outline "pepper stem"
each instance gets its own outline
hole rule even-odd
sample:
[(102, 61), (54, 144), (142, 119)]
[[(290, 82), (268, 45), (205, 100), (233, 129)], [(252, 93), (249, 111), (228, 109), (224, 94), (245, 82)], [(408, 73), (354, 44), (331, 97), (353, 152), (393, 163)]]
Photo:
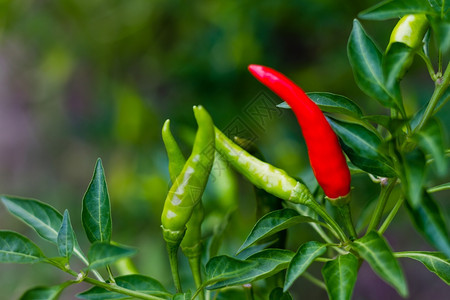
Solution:
[(391, 193), (395, 186), (397, 182), (397, 179), (391, 179), (393, 180), (389, 180), (387, 184), (382, 183), (381, 186), (381, 190), (378, 202), (373, 215), (371, 219), (368, 227), (366, 233), (368, 233), (376, 228), (380, 222), (387, 202)]
[(352, 219), (351, 215), (350, 204), (346, 204), (341, 206), (337, 206), (338, 211), (345, 226), (349, 234), (349, 237), (351, 241), (355, 240), (357, 236), (356, 230), (355, 230)]
[[(189, 264), (192, 272), (195, 284), (197, 289), (200, 289), (202, 286), (201, 267), (201, 262), (200, 257), (201, 256), (197, 255), (196, 256), (188, 257)], [(198, 295), (200, 300), (204, 300), (205, 299), (204, 290), (202, 289), (200, 293)]]
[(177, 293), (182, 293), (182, 288), (179, 274), (178, 265), (178, 259), (177, 255), (178, 253), (179, 245), (175, 245), (168, 243), (167, 242), (166, 246), (168, 253), (171, 271), (174, 283)]
[(309, 207), (315, 211), (318, 215), (322, 217), (327, 224), (331, 227), (334, 233), (338, 239), (345, 243), (349, 241), (348, 237), (346, 235), (342, 229), (332, 217), (327, 213), (325, 209), (320, 206), (317, 202), (313, 200), (308, 200), (310, 201), (306, 201), (304, 205), (308, 206)]

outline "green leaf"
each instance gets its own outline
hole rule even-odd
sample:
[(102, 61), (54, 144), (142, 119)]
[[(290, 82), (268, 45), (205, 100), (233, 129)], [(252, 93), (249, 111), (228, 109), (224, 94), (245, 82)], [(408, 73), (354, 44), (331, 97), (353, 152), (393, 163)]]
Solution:
[(414, 50), (403, 43), (396, 42), (392, 44), (387, 52), (383, 58), (382, 64), (384, 77), (385, 79), (385, 84), (389, 90), (399, 90), (399, 82), (404, 76), (406, 72), (412, 64), (414, 55)]
[(172, 296), (174, 297), (170, 298), (173, 300), (191, 300), (192, 298), (192, 293), (189, 291), (188, 291), (184, 293), (178, 293)]
[(276, 287), (278, 288), (273, 289), (270, 294), (269, 296), (269, 300), (292, 300), (292, 296), (288, 293), (290, 292), (283, 292), (283, 289), (280, 287)]
[(426, 192), (424, 192), (421, 203), (418, 207), (414, 208), (407, 202), (406, 207), (415, 226), (418, 230), (434, 247), (442, 252), (450, 258), (450, 242), (445, 222), (443, 216), (439, 207), (433, 198)]
[(240, 252), (235, 257), (242, 260), (246, 259), (250, 256), (267, 248), (270, 246), (274, 245), (277, 241), (278, 243), (278, 239), (273, 239), (275, 240), (270, 240), (264, 243), (258, 244), (255, 245), (247, 248)]
[(2, 201), (10, 213), (34, 229), (42, 238), (51, 242), (57, 245), (57, 238), (59, 229), (60, 229), (63, 217), (56, 209), (49, 205), (33, 199), (27, 199), (10, 196), (1, 196)]
[[(448, 19), (435, 18), (431, 18), (431, 25), (436, 37), (439, 47), (441, 51), (444, 55), (447, 54), (450, 49), (450, 20)], [(446, 14), (448, 15), (448, 8)]]
[(300, 223), (311, 222), (318, 222), (308, 217), (302, 216), (294, 210), (287, 208), (271, 212), (262, 217), (255, 225), (245, 241), (238, 251), (237, 253), (239, 253), (245, 249), (252, 245), (258, 241), (287, 228)]
[(0, 263), (34, 263), (42, 261), (44, 258), (42, 251), (32, 242), (27, 238), (15, 232), (9, 231), (0, 231)]
[[(120, 287), (135, 291), (149, 295), (152, 295), (160, 297), (164, 299), (171, 299), (171, 295), (167, 291), (158, 281), (152, 278), (145, 276), (137, 274), (121, 276), (115, 278), (116, 284)], [(110, 299), (130, 299), (130, 296), (110, 291), (100, 287), (94, 287), (90, 289), (77, 295), (78, 298), (85, 299), (105, 300)]]
[(75, 243), (75, 239), (73, 229), (70, 221), (70, 217), (68, 212), (66, 209), (63, 216), (63, 220), (59, 231), (57, 237), (57, 242), (58, 250), (60, 255), (69, 259), (72, 255)]
[(205, 248), (207, 249), (208, 257), (211, 258), (216, 256), (220, 248), (223, 241), (226, 230), (231, 225), (230, 220), (233, 215), (235, 212), (235, 210), (233, 210), (229, 212), (221, 219), (219, 224), (218, 224), (214, 227), (212, 236), (206, 241), (206, 246)]
[(420, 131), (415, 134), (414, 138), (418, 143), (420, 148), (424, 150), (427, 154), (431, 155), (434, 160), (435, 165), (439, 175), (444, 176), (448, 170), (448, 166), (447, 161), (445, 155), (445, 150), (444, 133), (441, 125), (437, 119), (434, 118), (429, 120), (426, 124)]
[(88, 269), (96, 269), (110, 264), (122, 258), (131, 256), (137, 253), (136, 249), (131, 248), (117, 245), (112, 245), (106, 242), (95, 242), (91, 247), (88, 254), (89, 265)]
[(94, 171), (93, 177), (83, 199), (82, 216), (82, 223), (88, 238), (91, 243), (98, 241), (110, 241), (112, 228), (110, 202), (102, 164), (100, 159), (98, 159)]
[(253, 261), (246, 260), (246, 261), (241, 260), (225, 255), (212, 257), (208, 262), (205, 267), (206, 275), (206, 281), (210, 284), (221, 280), (225, 280), (232, 277), (239, 276), (239, 274), (243, 274), (249, 270), (257, 265), (257, 263)]
[(403, 155), (402, 157), (403, 163), (403, 171), (402, 186), (404, 190), (408, 200), (412, 207), (416, 207), (420, 205), (423, 193), (423, 188), (425, 181), (425, 174), (426, 161), (425, 156), (420, 150), (416, 149), (411, 152)]
[(431, 7), (426, 0), (388, 0), (380, 3), (372, 7), (361, 12), (358, 16), (363, 19), (374, 20), (383, 20), (401, 17), (408, 14), (433, 14), (435, 13)]
[[(61, 227), (63, 217), (56, 209), (49, 205), (34, 199), (27, 199), (10, 196), (1, 196), (2, 201), (10, 213), (32, 228), (44, 239), (52, 243), (57, 244), (58, 233)], [(77, 256), (83, 259), (83, 255), (76, 239), (74, 241), (74, 250)]]
[[(358, 118), (362, 117), (362, 112), (358, 105), (351, 100), (344, 96), (339, 95), (331, 93), (319, 92), (306, 93), (312, 101), (319, 106), (322, 111), (330, 113), (338, 113)], [(288, 109), (291, 107), (285, 102), (281, 103), (276, 106), (278, 107)]]
[(418, 261), (424, 264), (428, 270), (434, 273), (444, 281), (448, 285), (450, 285), (450, 260), (443, 255), (442, 253), (438, 252), (416, 251), (407, 251), (405, 252), (398, 252), (393, 254), (397, 257), (404, 258), (404, 257), (413, 259)]
[(384, 238), (374, 231), (371, 231), (370, 233), (360, 239), (356, 240), (352, 243), (352, 247), (363, 259), (367, 261), (376, 274), (377, 274), (388, 283), (394, 287), (401, 296), (406, 297), (408, 294), (408, 288), (401, 268)]
[(367, 115), (362, 117), (365, 121), (366, 120), (370, 122), (373, 122), (377, 124), (382, 126), (387, 129), (389, 128), (389, 122), (391, 118), (389, 116), (383, 115)]
[(286, 277), (284, 285), (284, 291), (287, 291), (297, 278), (303, 274), (306, 270), (313, 262), (316, 258), (322, 255), (326, 252), (326, 244), (321, 243), (314, 241), (309, 241), (309, 242), (302, 244), (299, 248), (297, 252), (294, 256), (289, 265), (286, 273)]
[(68, 281), (64, 283), (59, 285), (48, 287), (35, 287), (27, 291), (21, 296), (20, 300), (57, 300), (62, 291), (68, 286), (76, 282), (74, 281)]
[(252, 267), (244, 272), (236, 273), (234, 276), (208, 287), (208, 289), (216, 289), (234, 285), (240, 285), (263, 279), (271, 276), (286, 268), (295, 253), (288, 250), (276, 249), (266, 249), (251, 256), (244, 261), (255, 263)]
[(351, 299), (352, 294), (354, 286), (356, 282), (358, 270), (358, 260), (353, 254), (349, 253), (350, 254), (338, 256), (335, 260), (326, 263), (322, 269), (322, 273), (327, 289), (328, 295), (331, 300), (347, 300)]
[(378, 136), (363, 126), (356, 124), (348, 123), (329, 118), (327, 118), (330, 124), (340, 139), (342, 148), (352, 163), (361, 169), (372, 174), (385, 177), (392, 177), (396, 175), (391, 163), (381, 152), (383, 144)]
[(384, 84), (384, 80), (382, 68), (382, 55), (376, 45), (366, 33), (358, 20), (355, 19), (353, 23), (353, 29), (350, 36), (347, 47), (349, 60), (354, 74), (355, 80), (360, 89), (369, 96), (377, 100), (384, 106), (393, 108), (396, 107), (396, 98), (390, 90), (389, 92)]

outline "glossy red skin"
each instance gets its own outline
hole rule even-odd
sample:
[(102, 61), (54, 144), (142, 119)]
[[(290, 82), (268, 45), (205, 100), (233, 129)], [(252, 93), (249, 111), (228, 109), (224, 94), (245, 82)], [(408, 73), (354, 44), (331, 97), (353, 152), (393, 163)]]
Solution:
[(318, 182), (328, 198), (334, 199), (347, 196), (350, 191), (350, 185), (351, 179), (349, 169), (344, 156), (337, 137), (320, 109), (303, 91), (303, 90), (284, 75), (268, 67), (257, 65), (251, 65), (247, 68), (259, 81), (270, 89), (282, 99), (287, 102), (295, 114), (302, 131), (307, 146), (311, 166)]

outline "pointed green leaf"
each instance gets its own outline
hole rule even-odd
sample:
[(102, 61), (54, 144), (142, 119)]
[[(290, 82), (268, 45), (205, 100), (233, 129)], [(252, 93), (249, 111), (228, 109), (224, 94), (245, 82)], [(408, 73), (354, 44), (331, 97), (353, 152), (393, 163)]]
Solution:
[(404, 258), (404, 257), (413, 259), (418, 261), (424, 264), (428, 270), (434, 273), (444, 281), (448, 285), (450, 285), (450, 260), (446, 256), (439, 252), (415, 251), (408, 251), (404, 252), (398, 252), (393, 254), (397, 257)]
[(316, 258), (322, 255), (326, 252), (326, 244), (320, 243), (315, 241), (311, 241), (301, 245), (291, 261), (289, 265), (286, 273), (286, 277), (284, 285), (284, 291), (287, 291), (297, 278), (303, 274), (306, 270), (313, 262)]
[(36, 287), (31, 289), (27, 291), (21, 296), (20, 300), (57, 300), (64, 289), (75, 282), (76, 281), (68, 281), (64, 283), (56, 286), (46, 287)]
[(131, 256), (137, 253), (136, 249), (131, 248), (117, 245), (112, 245), (108, 243), (104, 242), (95, 242), (91, 247), (88, 254), (89, 264), (89, 269), (96, 269), (110, 264), (122, 258)]
[(249, 262), (253, 262), (254, 264), (251, 268), (242, 273), (241, 272), (237, 273), (232, 277), (208, 287), (208, 289), (216, 289), (234, 285), (240, 285), (263, 279), (271, 276), (286, 268), (295, 253), (288, 250), (276, 249), (266, 249), (251, 256), (244, 261)]
[(212, 257), (208, 262), (205, 267), (206, 275), (206, 281), (210, 284), (218, 281), (223, 280), (237, 276), (239, 276), (239, 274), (243, 274), (258, 264), (253, 261), (245, 261), (234, 258), (226, 255)]
[(423, 149), (427, 154), (431, 155), (434, 160), (434, 165), (435, 165), (439, 175), (444, 176), (448, 170), (448, 166), (447, 161), (445, 155), (445, 150), (444, 133), (441, 125), (438, 120), (433, 118), (429, 120), (426, 124), (414, 137), (421, 149)]
[(273, 289), (270, 294), (269, 296), (269, 300), (292, 300), (292, 296), (288, 293), (290, 292), (283, 292), (283, 289), (280, 287), (276, 287), (278, 288)]
[(27, 238), (15, 232), (9, 231), (0, 231), (0, 263), (35, 263), (43, 260), (44, 256), (41, 250), (32, 242)]
[(258, 241), (267, 237), (282, 230), (286, 229), (294, 225), (301, 223), (309, 222), (313, 222), (317, 223), (317, 221), (310, 218), (299, 215), (295, 210), (291, 209), (283, 209), (271, 212), (262, 217), (255, 225), (245, 241), (238, 251), (237, 254)]
[(416, 207), (420, 205), (423, 193), (423, 187), (425, 183), (426, 168), (426, 161), (425, 156), (420, 150), (416, 149), (415, 150), (402, 156), (403, 163), (403, 167), (402, 186), (404, 190), (408, 200), (412, 207)]
[(374, 231), (373, 231), (360, 239), (356, 240), (352, 243), (352, 247), (363, 259), (367, 261), (376, 274), (377, 274), (389, 284), (393, 286), (401, 296), (406, 297), (408, 294), (408, 288), (401, 268), (384, 238)]
[(363, 19), (374, 20), (383, 20), (401, 17), (408, 14), (435, 14), (435, 12), (428, 3), (428, 0), (388, 0), (380, 3), (361, 12), (358, 16)]
[(354, 255), (349, 253), (350, 254), (338, 256), (335, 260), (326, 263), (322, 269), (322, 275), (325, 281), (326, 286), (329, 297), (332, 300), (350, 300), (357, 277), (358, 269), (358, 259)]
[(406, 207), (415, 226), (418, 230), (434, 247), (442, 252), (450, 258), (450, 241), (443, 215), (438, 205), (431, 195), (426, 192), (423, 195), (421, 204), (414, 209), (407, 201)]
[(110, 241), (112, 228), (110, 203), (103, 167), (100, 159), (98, 159), (96, 164), (94, 173), (92, 179), (83, 199), (82, 216), (82, 223), (88, 238), (91, 243), (98, 241)]
[(383, 146), (382, 142), (378, 136), (363, 126), (356, 124), (348, 123), (329, 118), (326, 118), (340, 139), (342, 148), (352, 163), (361, 169), (372, 174), (385, 177), (392, 177), (396, 174), (387, 157), (381, 153), (382, 146)]
[[(10, 213), (32, 228), (44, 239), (52, 243), (57, 244), (58, 233), (61, 227), (63, 217), (56, 209), (49, 205), (34, 199), (28, 199), (10, 196), (1, 196), (2, 201)], [(76, 239), (74, 241), (74, 251), (76, 255), (83, 259), (83, 255)]]
[(58, 250), (60, 255), (69, 259), (72, 255), (75, 243), (75, 239), (73, 229), (70, 221), (70, 217), (68, 212), (66, 209), (63, 216), (63, 219), (60, 230), (59, 230), (57, 238), (57, 242)]
[(379, 101), (383, 105), (391, 108), (396, 107), (395, 100), (396, 98), (392, 91), (388, 91), (384, 84), (384, 80), (382, 68), (382, 54), (372, 40), (366, 33), (358, 20), (355, 19), (353, 23), (353, 28), (348, 43), (348, 56), (354, 74), (355, 80), (361, 90), (369, 96)]
[[(158, 281), (152, 278), (146, 276), (135, 274), (130, 275), (120, 276), (115, 278), (116, 284), (120, 287), (135, 291), (149, 295), (160, 297), (163, 299), (171, 299), (171, 295), (167, 291)], [(77, 295), (78, 298), (85, 299), (99, 300), (120, 299), (130, 299), (130, 297), (126, 295), (107, 290), (103, 288), (99, 287), (94, 287), (90, 289)]]
[(28, 199), (10, 196), (1, 196), (2, 201), (10, 213), (25, 223), (36, 231), (42, 238), (51, 242), (57, 245), (57, 235), (62, 222), (62, 216), (56, 209), (49, 205), (34, 199)]
[[(448, 14), (449, 10), (447, 7), (447, 11), (446, 13), (447, 19), (443, 19), (439, 17), (431, 18), (431, 22), (430, 22), (435, 36), (437, 40), (439, 47), (441, 51), (444, 55), (447, 54), (450, 48), (450, 18), (448, 17), (449, 13)], [(446, 2), (448, 6), (448, 1), (446, 1)]]
[[(362, 112), (358, 105), (351, 100), (344, 96), (339, 95), (330, 93), (320, 92), (312, 92), (307, 94), (312, 101), (319, 106), (322, 111), (332, 113), (338, 113), (355, 117), (359, 118), (362, 117)], [(276, 106), (278, 107), (288, 109), (291, 107), (285, 102), (281, 103)]]

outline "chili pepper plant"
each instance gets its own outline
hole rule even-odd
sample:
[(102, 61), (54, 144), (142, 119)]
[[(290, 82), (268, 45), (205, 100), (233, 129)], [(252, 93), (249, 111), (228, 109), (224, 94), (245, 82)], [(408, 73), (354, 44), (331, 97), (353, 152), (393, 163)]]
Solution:
[[(163, 286), (158, 280), (138, 273), (130, 257), (138, 253), (135, 248), (112, 242), (111, 206), (102, 161), (97, 161), (92, 179), (82, 200), (81, 220), (91, 247), (81, 249), (70, 220), (79, 213), (60, 212), (48, 204), (32, 199), (3, 195), (1, 199), (8, 212), (35, 230), (39, 237), (55, 245), (59, 251), (56, 257), (46, 255), (28, 238), (16, 232), (0, 230), (0, 263), (49, 264), (72, 276), (70, 280), (46, 287), (35, 287), (25, 292), (21, 299), (57, 299), (65, 287), (83, 282), (93, 286), (76, 297), (83, 299), (292, 299), (290, 289), (300, 277), (321, 289), (325, 289), (330, 299), (351, 299), (360, 267), (364, 262), (402, 297), (408, 298), (408, 285), (400, 262), (405, 259), (416, 260), (446, 284), (450, 284), (450, 241), (444, 216), (432, 194), (450, 189), (450, 183), (445, 183), (449, 151), (446, 147), (446, 132), (436, 115), (449, 101), (450, 66), (447, 61), (450, 45), (450, 18), (448, 1), (416, 1), (388, 0), (360, 13), (360, 19), (380, 21), (399, 18), (385, 50), (380, 50), (375, 41), (367, 34), (359, 20), (355, 18), (348, 42), (348, 56), (356, 84), (369, 97), (387, 110), (385, 115), (364, 114), (355, 102), (344, 96), (328, 92), (305, 92), (285, 75), (269, 67), (253, 64), (248, 67), (251, 74), (280, 98), (279, 107), (292, 110), (298, 120), (307, 147), (310, 164), (318, 184), (316, 188), (308, 187), (303, 181), (266, 162), (256, 143), (243, 137), (227, 136), (215, 127), (212, 115), (202, 106), (193, 107), (198, 127), (191, 155), (185, 157), (171, 131), (169, 119), (163, 124), (162, 137), (168, 155), (171, 186), (166, 197), (161, 217), (162, 235), (167, 245), (167, 253), (174, 286)], [(216, 255), (220, 239), (204, 235), (202, 224), (205, 214), (202, 203), (202, 196), (212, 168), (220, 162), (226, 163), (252, 183), (256, 197), (258, 220), (238, 249), (226, 255)], [(402, 207), (408, 211), (411, 223), (435, 251), (395, 251), (383, 235)], [(418, 60), (434, 85), (434, 90), (423, 107), (416, 111), (404, 109), (409, 99), (403, 96), (400, 84), (414, 60)], [(352, 182), (353, 176), (368, 176), (380, 189), (377, 199), (362, 212), (354, 213), (352, 203), (362, 200), (352, 196), (353, 191), (362, 188)], [(311, 226), (318, 237), (287, 250), (286, 237), (297, 232), (300, 222)], [(186, 282), (180, 279), (179, 260), (182, 254), (186, 257), (192, 273), (192, 281)], [(313, 264), (321, 266), (321, 276), (313, 276), (307, 269)], [(71, 262), (77, 258), (86, 266), (76, 270)], [(110, 268), (120, 261), (119, 275)]]

